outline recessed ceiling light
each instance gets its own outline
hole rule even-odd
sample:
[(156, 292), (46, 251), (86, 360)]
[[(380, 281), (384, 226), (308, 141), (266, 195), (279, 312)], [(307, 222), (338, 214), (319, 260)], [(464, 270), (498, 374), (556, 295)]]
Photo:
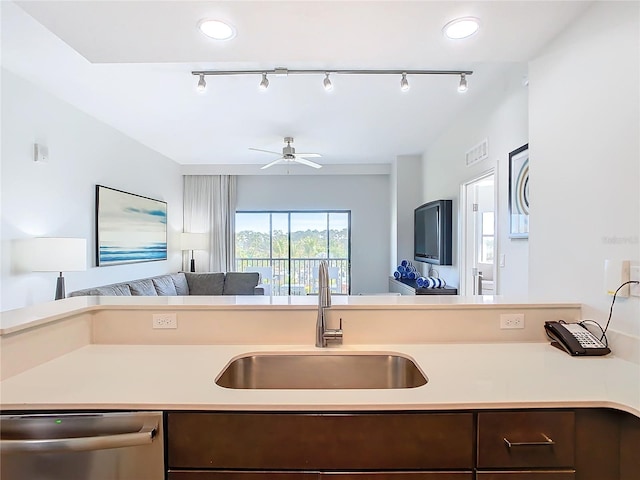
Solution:
[(228, 40), (234, 38), (236, 35), (236, 31), (234, 27), (220, 20), (205, 19), (198, 22), (198, 28), (207, 36), (216, 40)]
[(461, 39), (466, 38), (476, 33), (479, 28), (479, 19), (472, 17), (462, 17), (454, 20), (446, 24), (443, 29), (444, 34), (449, 38), (454, 39)]

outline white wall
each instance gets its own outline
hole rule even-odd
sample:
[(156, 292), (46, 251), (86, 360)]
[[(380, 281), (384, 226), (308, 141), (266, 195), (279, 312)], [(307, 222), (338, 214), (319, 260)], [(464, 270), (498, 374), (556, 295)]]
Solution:
[[(527, 69), (516, 65), (501, 73), (496, 80), (494, 90), (477, 101), (445, 131), (438, 138), (423, 155), (423, 202), (440, 199), (453, 199), (453, 266), (433, 266), (449, 285), (459, 286), (459, 226), (460, 188), (462, 184), (480, 176), (491, 168), (495, 168), (498, 192), (498, 224), (497, 255), (505, 254), (505, 267), (498, 269), (498, 290), (501, 295), (516, 296), (527, 294), (528, 244), (527, 240), (512, 240), (508, 238), (508, 153), (528, 142), (528, 93), (521, 81)], [(489, 141), (489, 158), (467, 167), (465, 161), (465, 153), (485, 139)]]
[[(41, 236), (83, 237), (87, 239), (87, 271), (65, 273), (67, 292), (87, 287), (180, 270), (181, 258), (174, 235), (182, 229), (182, 179), (177, 163), (149, 149), (12, 73), (2, 69), (2, 134), (1, 197), (2, 201), (1, 262), (1, 311), (54, 300), (56, 273), (29, 273), (17, 271), (12, 254), (12, 240)], [(95, 268), (95, 187), (96, 183), (168, 202), (169, 261), (164, 261)], [(33, 162), (33, 143), (47, 145), (51, 159), (45, 165)]]
[(275, 176), (238, 176), (237, 210), (313, 210), (336, 209), (351, 210), (351, 253), (352, 257), (351, 270), (351, 294), (387, 292), (390, 272), (388, 265), (390, 246), (390, 219), (389, 209), (390, 187), (389, 175), (347, 175), (343, 176), (315, 175)]
[(391, 272), (395, 271), (401, 260), (406, 259), (418, 265), (413, 259), (414, 253), (414, 209), (421, 205), (422, 193), (422, 158), (418, 155), (405, 155), (396, 157), (393, 166), (395, 176), (394, 195), (391, 202), (393, 206), (392, 219), (395, 223), (394, 238), (396, 246), (395, 254), (391, 259)]
[[(530, 180), (531, 184), (530, 291), (534, 298), (583, 302), (585, 316), (605, 324), (612, 299), (604, 293), (604, 259), (639, 260), (640, 214), (640, 74), (640, 8), (638, 2), (598, 2), (538, 56), (530, 65)], [(616, 299), (611, 328), (640, 336), (640, 299)]]

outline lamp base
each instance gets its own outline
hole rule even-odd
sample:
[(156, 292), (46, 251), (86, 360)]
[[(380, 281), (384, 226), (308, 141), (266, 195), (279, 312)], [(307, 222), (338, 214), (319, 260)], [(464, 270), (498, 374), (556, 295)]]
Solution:
[(61, 273), (60, 275), (57, 279), (56, 289), (55, 300), (65, 299), (65, 283), (64, 278)]
[(195, 259), (192, 258), (190, 261), (190, 272), (195, 272)]

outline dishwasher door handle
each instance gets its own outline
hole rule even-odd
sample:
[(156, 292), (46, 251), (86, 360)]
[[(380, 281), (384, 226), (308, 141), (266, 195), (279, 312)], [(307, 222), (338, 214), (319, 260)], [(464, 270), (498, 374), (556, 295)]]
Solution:
[(137, 432), (66, 438), (22, 439), (0, 439), (0, 453), (45, 452), (65, 452), (98, 450), (143, 445), (152, 443), (158, 428), (158, 421), (148, 418)]

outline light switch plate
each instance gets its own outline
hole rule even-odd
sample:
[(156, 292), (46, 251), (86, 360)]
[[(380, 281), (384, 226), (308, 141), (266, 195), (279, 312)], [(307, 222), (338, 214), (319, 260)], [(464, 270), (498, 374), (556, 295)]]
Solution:
[(37, 163), (48, 163), (49, 158), (49, 154), (48, 149), (46, 146), (38, 144), (34, 144), (34, 161)]

